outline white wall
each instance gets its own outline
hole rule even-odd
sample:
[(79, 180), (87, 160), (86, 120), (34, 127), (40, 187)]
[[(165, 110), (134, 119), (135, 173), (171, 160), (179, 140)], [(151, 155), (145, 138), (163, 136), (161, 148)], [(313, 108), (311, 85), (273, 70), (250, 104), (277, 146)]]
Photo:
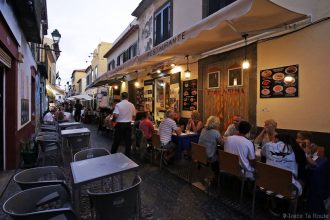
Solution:
[[(18, 94), (17, 101), (17, 115), (18, 119), (17, 123), (18, 129), (19, 130), (31, 120), (31, 104), (32, 106), (31, 99), (31, 67), (33, 67), (37, 70), (36, 64), (31, 52), (30, 48), (23, 35), (20, 36), (22, 36), (21, 43), (21, 47), (19, 48), (19, 52), (23, 53), (24, 59), (23, 63), (19, 63), (18, 66), (18, 73), (17, 96)], [(22, 98), (30, 100), (29, 101), (29, 118), (27, 122), (21, 125), (21, 100)]]
[(188, 28), (202, 20), (202, 0), (189, 0), (189, 4), (187, 1), (178, 0), (174, 0), (173, 3), (173, 36), (177, 35), (183, 31), (188, 29)]
[(271, 118), (275, 119), (278, 123), (279, 128), (285, 129), (304, 130), (323, 132), (330, 132), (330, 100), (329, 96), (330, 92), (330, 76), (329, 72), (330, 68), (330, 64), (329, 60), (330, 54), (330, 46), (329, 42), (330, 28), (330, 20), (306, 28), (302, 30), (283, 37), (261, 43), (258, 44), (257, 53), (258, 58), (257, 85), (261, 84), (259, 74), (260, 70), (296, 64), (299, 64), (299, 97), (295, 98), (275, 98), (259, 99), (259, 86), (258, 86), (257, 105), (257, 126), (263, 126), (263, 122), (267, 119)]
[[(130, 47), (132, 45), (138, 41), (138, 30), (137, 30), (129, 36), (120, 46), (113, 51), (111, 53), (107, 58), (107, 64), (108, 64), (113, 60), (115, 60), (115, 67), (117, 67), (117, 57)], [(122, 65), (123, 63), (119, 64)], [(112, 45), (115, 46), (115, 45), (116, 44)], [(122, 60), (121, 61), (122, 63)]]

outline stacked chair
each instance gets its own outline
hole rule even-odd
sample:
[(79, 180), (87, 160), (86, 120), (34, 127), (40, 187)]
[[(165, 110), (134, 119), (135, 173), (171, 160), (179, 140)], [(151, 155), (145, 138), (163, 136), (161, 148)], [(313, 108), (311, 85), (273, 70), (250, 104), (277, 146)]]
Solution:
[(24, 170), (18, 173), (14, 176), (14, 180), (20, 187), (23, 191), (17, 193), (8, 199), (3, 205), (3, 211), (14, 219), (34, 220), (53, 219), (67, 219), (69, 220), (76, 219), (76, 216), (71, 205), (71, 201), (70, 192), (66, 184), (64, 175), (61, 169), (55, 166), (51, 166), (47, 167), (40, 167)]

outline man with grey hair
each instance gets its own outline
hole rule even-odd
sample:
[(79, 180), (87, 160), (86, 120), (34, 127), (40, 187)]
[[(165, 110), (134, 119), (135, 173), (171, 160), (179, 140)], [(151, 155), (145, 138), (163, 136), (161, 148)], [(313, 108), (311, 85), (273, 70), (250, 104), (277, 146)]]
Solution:
[(133, 104), (127, 100), (128, 96), (128, 92), (123, 92), (121, 95), (122, 101), (119, 103), (117, 103), (113, 112), (113, 120), (116, 120), (117, 124), (116, 123), (114, 134), (114, 138), (111, 150), (111, 154), (116, 153), (121, 140), (125, 140), (125, 152), (126, 156), (130, 157), (131, 145), (131, 121), (135, 118), (136, 112), (136, 110)]
[(168, 110), (165, 114), (165, 119), (160, 123), (159, 128), (159, 132), (161, 144), (163, 148), (168, 149), (167, 153), (164, 156), (163, 162), (165, 166), (166, 165), (168, 164), (168, 160), (173, 157), (175, 153), (174, 148), (175, 148), (175, 144), (171, 141), (172, 133), (174, 132), (178, 135), (182, 134), (181, 133), (181, 128), (177, 126), (175, 121), (174, 120), (175, 114), (173, 110)]

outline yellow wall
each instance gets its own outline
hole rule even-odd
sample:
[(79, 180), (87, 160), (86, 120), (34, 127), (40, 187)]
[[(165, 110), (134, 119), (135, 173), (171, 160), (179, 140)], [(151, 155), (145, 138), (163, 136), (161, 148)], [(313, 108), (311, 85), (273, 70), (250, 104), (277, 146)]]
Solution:
[(94, 50), (93, 55), (92, 53), (93, 58), (91, 63), (93, 71), (95, 71), (96, 66), (97, 68), (97, 77), (98, 77), (104, 74), (107, 70), (107, 59), (102, 56), (104, 56), (106, 52), (108, 52), (112, 45), (111, 43), (104, 42), (100, 42), (102, 43), (99, 43), (97, 49)]
[(299, 64), (299, 97), (295, 98), (275, 98), (259, 99), (259, 86), (257, 92), (257, 126), (263, 126), (265, 120), (271, 118), (275, 119), (278, 123), (278, 127), (283, 129), (304, 130), (323, 132), (330, 132), (330, 100), (329, 96), (330, 92), (330, 63), (329, 59), (330, 55), (330, 45), (329, 41), (330, 29), (330, 21), (327, 20), (286, 36), (258, 44), (258, 66), (257, 77), (258, 81), (257, 85), (260, 85), (260, 78), (259, 76), (260, 70), (290, 65)]

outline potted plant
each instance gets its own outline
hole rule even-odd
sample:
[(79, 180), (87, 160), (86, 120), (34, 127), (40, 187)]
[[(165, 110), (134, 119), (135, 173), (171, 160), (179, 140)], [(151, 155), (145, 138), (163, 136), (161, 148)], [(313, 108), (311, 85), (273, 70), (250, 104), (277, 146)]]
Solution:
[(21, 140), (20, 143), (21, 149), (21, 153), (24, 163), (24, 167), (30, 167), (35, 166), (38, 158), (38, 154), (37, 145), (34, 141), (33, 139), (27, 139), (25, 140)]

